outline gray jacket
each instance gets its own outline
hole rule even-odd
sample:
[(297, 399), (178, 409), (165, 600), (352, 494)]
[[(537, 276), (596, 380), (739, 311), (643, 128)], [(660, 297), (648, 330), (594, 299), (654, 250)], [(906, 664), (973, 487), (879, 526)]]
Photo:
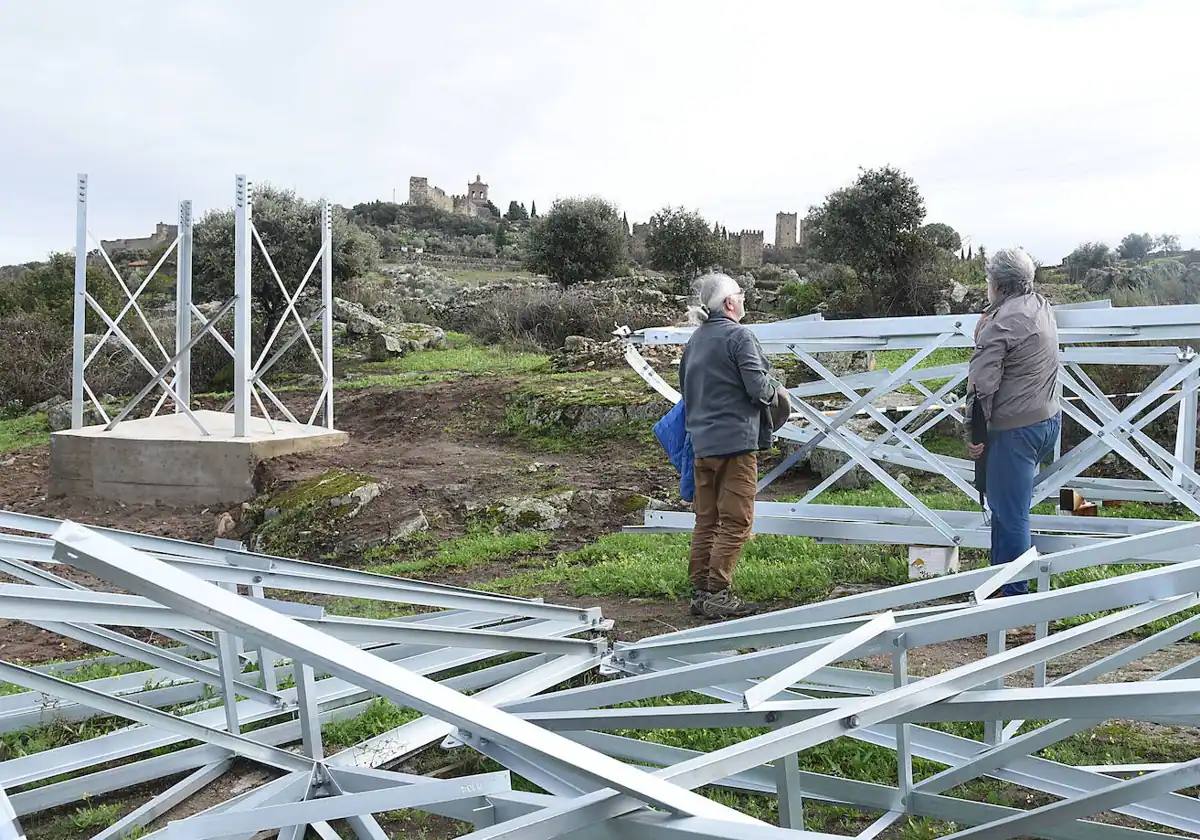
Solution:
[(1032, 293), (1007, 297), (989, 308), (976, 332), (976, 346), (969, 365), (968, 385), (981, 405), (989, 431), (1007, 430), (1035, 424), (1055, 416), (1060, 411), (1056, 391), (1058, 360), (1058, 345), (1056, 324), (1051, 305), (1039, 294)]
[(685, 347), (679, 370), (680, 387), (686, 406), (686, 426), (697, 458), (733, 455), (770, 447), (772, 433), (768, 411), (776, 386), (769, 374), (769, 364), (757, 339), (751, 331), (720, 313), (713, 313), (708, 320), (697, 328)]

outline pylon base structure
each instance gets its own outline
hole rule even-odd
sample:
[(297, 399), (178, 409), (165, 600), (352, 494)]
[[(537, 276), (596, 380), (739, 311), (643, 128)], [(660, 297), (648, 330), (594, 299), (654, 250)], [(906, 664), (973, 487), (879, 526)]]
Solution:
[(202, 436), (183, 414), (165, 414), (124, 422), (109, 432), (103, 424), (56, 432), (51, 437), (51, 494), (110, 499), (130, 503), (150, 503), (185, 506), (235, 503), (255, 497), (254, 472), (259, 461), (343, 445), (348, 439), (347, 433), (318, 426), (276, 420), (272, 426), (265, 418), (249, 417), (245, 435), (235, 437), (232, 413), (197, 409), (194, 413), (210, 433)]
[[(253, 222), (253, 186), (243, 174), (235, 177), (233, 282), (229, 297), (207, 312), (193, 301), (193, 222), (191, 201), (180, 202), (178, 232), (145, 276), (123, 274), (88, 225), (88, 178), (81, 172), (76, 181), (76, 252), (72, 364), (71, 429), (51, 437), (51, 492), (134, 502), (188, 505), (238, 502), (254, 496), (252, 480), (258, 460), (343, 443), (347, 435), (334, 429), (333, 286), (333, 205), (323, 200), (314, 220), (321, 243), (302, 277), (284, 277), (277, 268), (267, 243)], [(192, 352), (201, 342), (215, 342), (233, 361), (232, 397), (221, 412), (193, 409)], [(148, 380), (113, 413), (88, 382), (87, 370), (108, 346), (131, 355)], [(285, 403), (269, 382), (292, 348), (315, 368), (317, 397)], [(173, 264), (176, 271), (173, 336), (160, 336), (153, 317), (143, 307), (144, 297), (160, 270)], [(260, 259), (284, 304), (274, 323), (256, 323), (253, 318), (252, 265)], [(121, 308), (107, 311), (95, 277), (88, 279), (88, 260), (101, 266)], [(103, 423), (84, 427), (88, 407)], [(277, 250), (286, 243), (270, 242)]]

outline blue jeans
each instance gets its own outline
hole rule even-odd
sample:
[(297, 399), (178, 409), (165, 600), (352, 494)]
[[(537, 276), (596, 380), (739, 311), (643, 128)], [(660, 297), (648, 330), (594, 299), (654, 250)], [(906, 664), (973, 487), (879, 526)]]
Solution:
[[(987, 451), (986, 497), (991, 513), (991, 561), (993, 565), (1012, 561), (1031, 548), (1030, 515), (1034, 478), (1040, 464), (1052, 456), (1061, 425), (1061, 413), (1033, 425), (989, 433)], [(1028, 592), (1028, 581), (1022, 580), (1005, 584), (1001, 591), (1006, 595), (1020, 595)]]

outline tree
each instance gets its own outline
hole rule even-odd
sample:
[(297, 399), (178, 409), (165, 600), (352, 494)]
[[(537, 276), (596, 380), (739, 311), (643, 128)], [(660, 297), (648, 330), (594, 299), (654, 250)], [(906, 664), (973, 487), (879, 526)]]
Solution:
[(1123, 259), (1140, 260), (1146, 257), (1154, 247), (1156, 240), (1151, 234), (1147, 233), (1140, 234), (1130, 233), (1123, 238), (1118, 248), (1118, 253)]
[(931, 223), (923, 226), (919, 229), (920, 234), (928, 241), (935, 246), (951, 252), (959, 250), (962, 244), (960, 235), (949, 225), (942, 223)]
[(530, 218), (536, 218), (538, 215), (536, 207), (536, 200), (531, 201)]
[(509, 203), (508, 209), (503, 218), (509, 222), (527, 221), (530, 217), (523, 205), (514, 200)]
[(534, 223), (529, 233), (527, 263), (531, 270), (544, 273), (564, 286), (615, 274), (624, 262), (626, 244), (619, 215), (613, 205), (597, 197), (560, 199), (554, 202), (550, 211)]
[(1176, 234), (1162, 234), (1157, 241), (1158, 250), (1164, 252), (1172, 252), (1180, 250), (1180, 237)]
[[(255, 189), (251, 220), (291, 296), (322, 245), (318, 203), (299, 198), (293, 191), (265, 185)], [(193, 283), (195, 296), (203, 300), (226, 300), (233, 295), (232, 279), (234, 260), (234, 214), (232, 210), (209, 211), (194, 227)], [(378, 262), (379, 244), (372, 236), (348, 221), (346, 211), (336, 207), (333, 214), (333, 277), (335, 286), (372, 270)], [(252, 300), (255, 309), (271, 330), (285, 309), (284, 297), (256, 241), (251, 241)], [(305, 289), (320, 289), (319, 265)]]
[(874, 310), (866, 314), (917, 314), (933, 312), (942, 298), (947, 279), (930, 270), (939, 250), (919, 230), (925, 214), (923, 199), (913, 179), (894, 167), (861, 171), (853, 185), (830, 193), (822, 205), (810, 209), (804, 228), (817, 255), (827, 262), (849, 266), (862, 284), (865, 298)]
[(622, 227), (624, 233), (627, 237), (631, 235), (631, 231), (626, 212), (622, 212), (622, 217), (621, 221)]
[(508, 243), (507, 231), (508, 225), (507, 221), (502, 220), (497, 227), (494, 237), (494, 245), (498, 255)]
[(646, 243), (651, 265), (657, 269), (671, 272), (690, 278), (704, 268), (720, 263), (724, 254), (724, 244), (710, 232), (706, 220), (696, 212), (666, 206), (651, 217)]
[(1108, 245), (1102, 242), (1084, 242), (1075, 248), (1064, 260), (1066, 264), (1071, 282), (1082, 282), (1083, 277), (1092, 269), (1101, 268), (1111, 265), (1116, 257)]

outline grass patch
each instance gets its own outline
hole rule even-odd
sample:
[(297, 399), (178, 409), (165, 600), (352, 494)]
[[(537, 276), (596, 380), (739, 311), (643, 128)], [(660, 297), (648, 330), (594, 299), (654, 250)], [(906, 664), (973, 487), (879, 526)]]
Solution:
[[(860, 489), (835, 489), (827, 490), (818, 497), (820, 503), (853, 506), (888, 507), (902, 506), (904, 504), (881, 484), (875, 483), (868, 487)], [(977, 500), (973, 500), (957, 490), (924, 492), (912, 490), (913, 494), (929, 507), (934, 509), (968, 511), (979, 511), (980, 507)]]
[(398, 706), (383, 698), (375, 698), (368, 706), (364, 712), (352, 718), (329, 722), (322, 726), (322, 740), (328, 750), (340, 750), (381, 734), (418, 718), (420, 714), (414, 710)]
[[(565, 585), (575, 596), (623, 596), (682, 599), (691, 591), (686, 571), (690, 534), (609, 534), (578, 550), (562, 554), (550, 566), (493, 581), (489, 587), (518, 594), (534, 594), (548, 585)], [(759, 534), (749, 542), (735, 575), (734, 588), (742, 597), (757, 601), (789, 600), (803, 603), (827, 597), (836, 583), (866, 583), (893, 584), (907, 581), (907, 560), (895, 546), (846, 546), (821, 544), (807, 538)]]
[[(972, 348), (960, 348), (944, 347), (933, 351), (917, 365), (917, 369), (969, 362), (972, 352)], [(909, 360), (918, 351), (912, 350), (884, 350), (875, 352), (875, 369), (895, 370)]]
[[(939, 348), (931, 353), (917, 365), (916, 370), (928, 368), (969, 362), (973, 348)], [(912, 350), (875, 351), (875, 369), (895, 370), (909, 360), (918, 351)], [(926, 388), (935, 391), (947, 382), (948, 378), (921, 379)], [(911, 383), (897, 388), (895, 392), (924, 397)]]
[(405, 542), (389, 544), (369, 550), (363, 558), (376, 563), (367, 567), (367, 571), (381, 574), (410, 577), (434, 570), (471, 568), (491, 562), (509, 559), (545, 548), (549, 541), (549, 535), (539, 532), (494, 533), (482, 528), (475, 528), (463, 536), (444, 542), (430, 556), (379, 563), (378, 561), (388, 559), (406, 547)]
[(345, 374), (344, 380), (338, 383), (340, 389), (358, 389), (374, 387), (400, 388), (436, 382), (452, 381), (466, 376), (510, 376), (527, 374), (547, 369), (548, 357), (542, 354), (510, 350), (492, 345), (478, 345), (466, 336), (458, 333), (448, 333), (449, 345), (447, 349), (417, 351), (392, 360), (359, 363)]
[(49, 445), (50, 431), (45, 414), (39, 413), (8, 419), (0, 419), (0, 455), (42, 445)]
[[(76, 683), (118, 676), (150, 670), (152, 666), (138, 661), (116, 662), (97, 661), (86, 663), (67, 673), (51, 672), (49, 675), (67, 682)], [(29, 690), (12, 683), (0, 682), (0, 696), (21, 693)]]
[(528, 283), (538, 280), (538, 275), (522, 270), (502, 270), (498, 271), (483, 269), (453, 269), (443, 271), (449, 276), (463, 283), (474, 286), (486, 285), (499, 282)]

